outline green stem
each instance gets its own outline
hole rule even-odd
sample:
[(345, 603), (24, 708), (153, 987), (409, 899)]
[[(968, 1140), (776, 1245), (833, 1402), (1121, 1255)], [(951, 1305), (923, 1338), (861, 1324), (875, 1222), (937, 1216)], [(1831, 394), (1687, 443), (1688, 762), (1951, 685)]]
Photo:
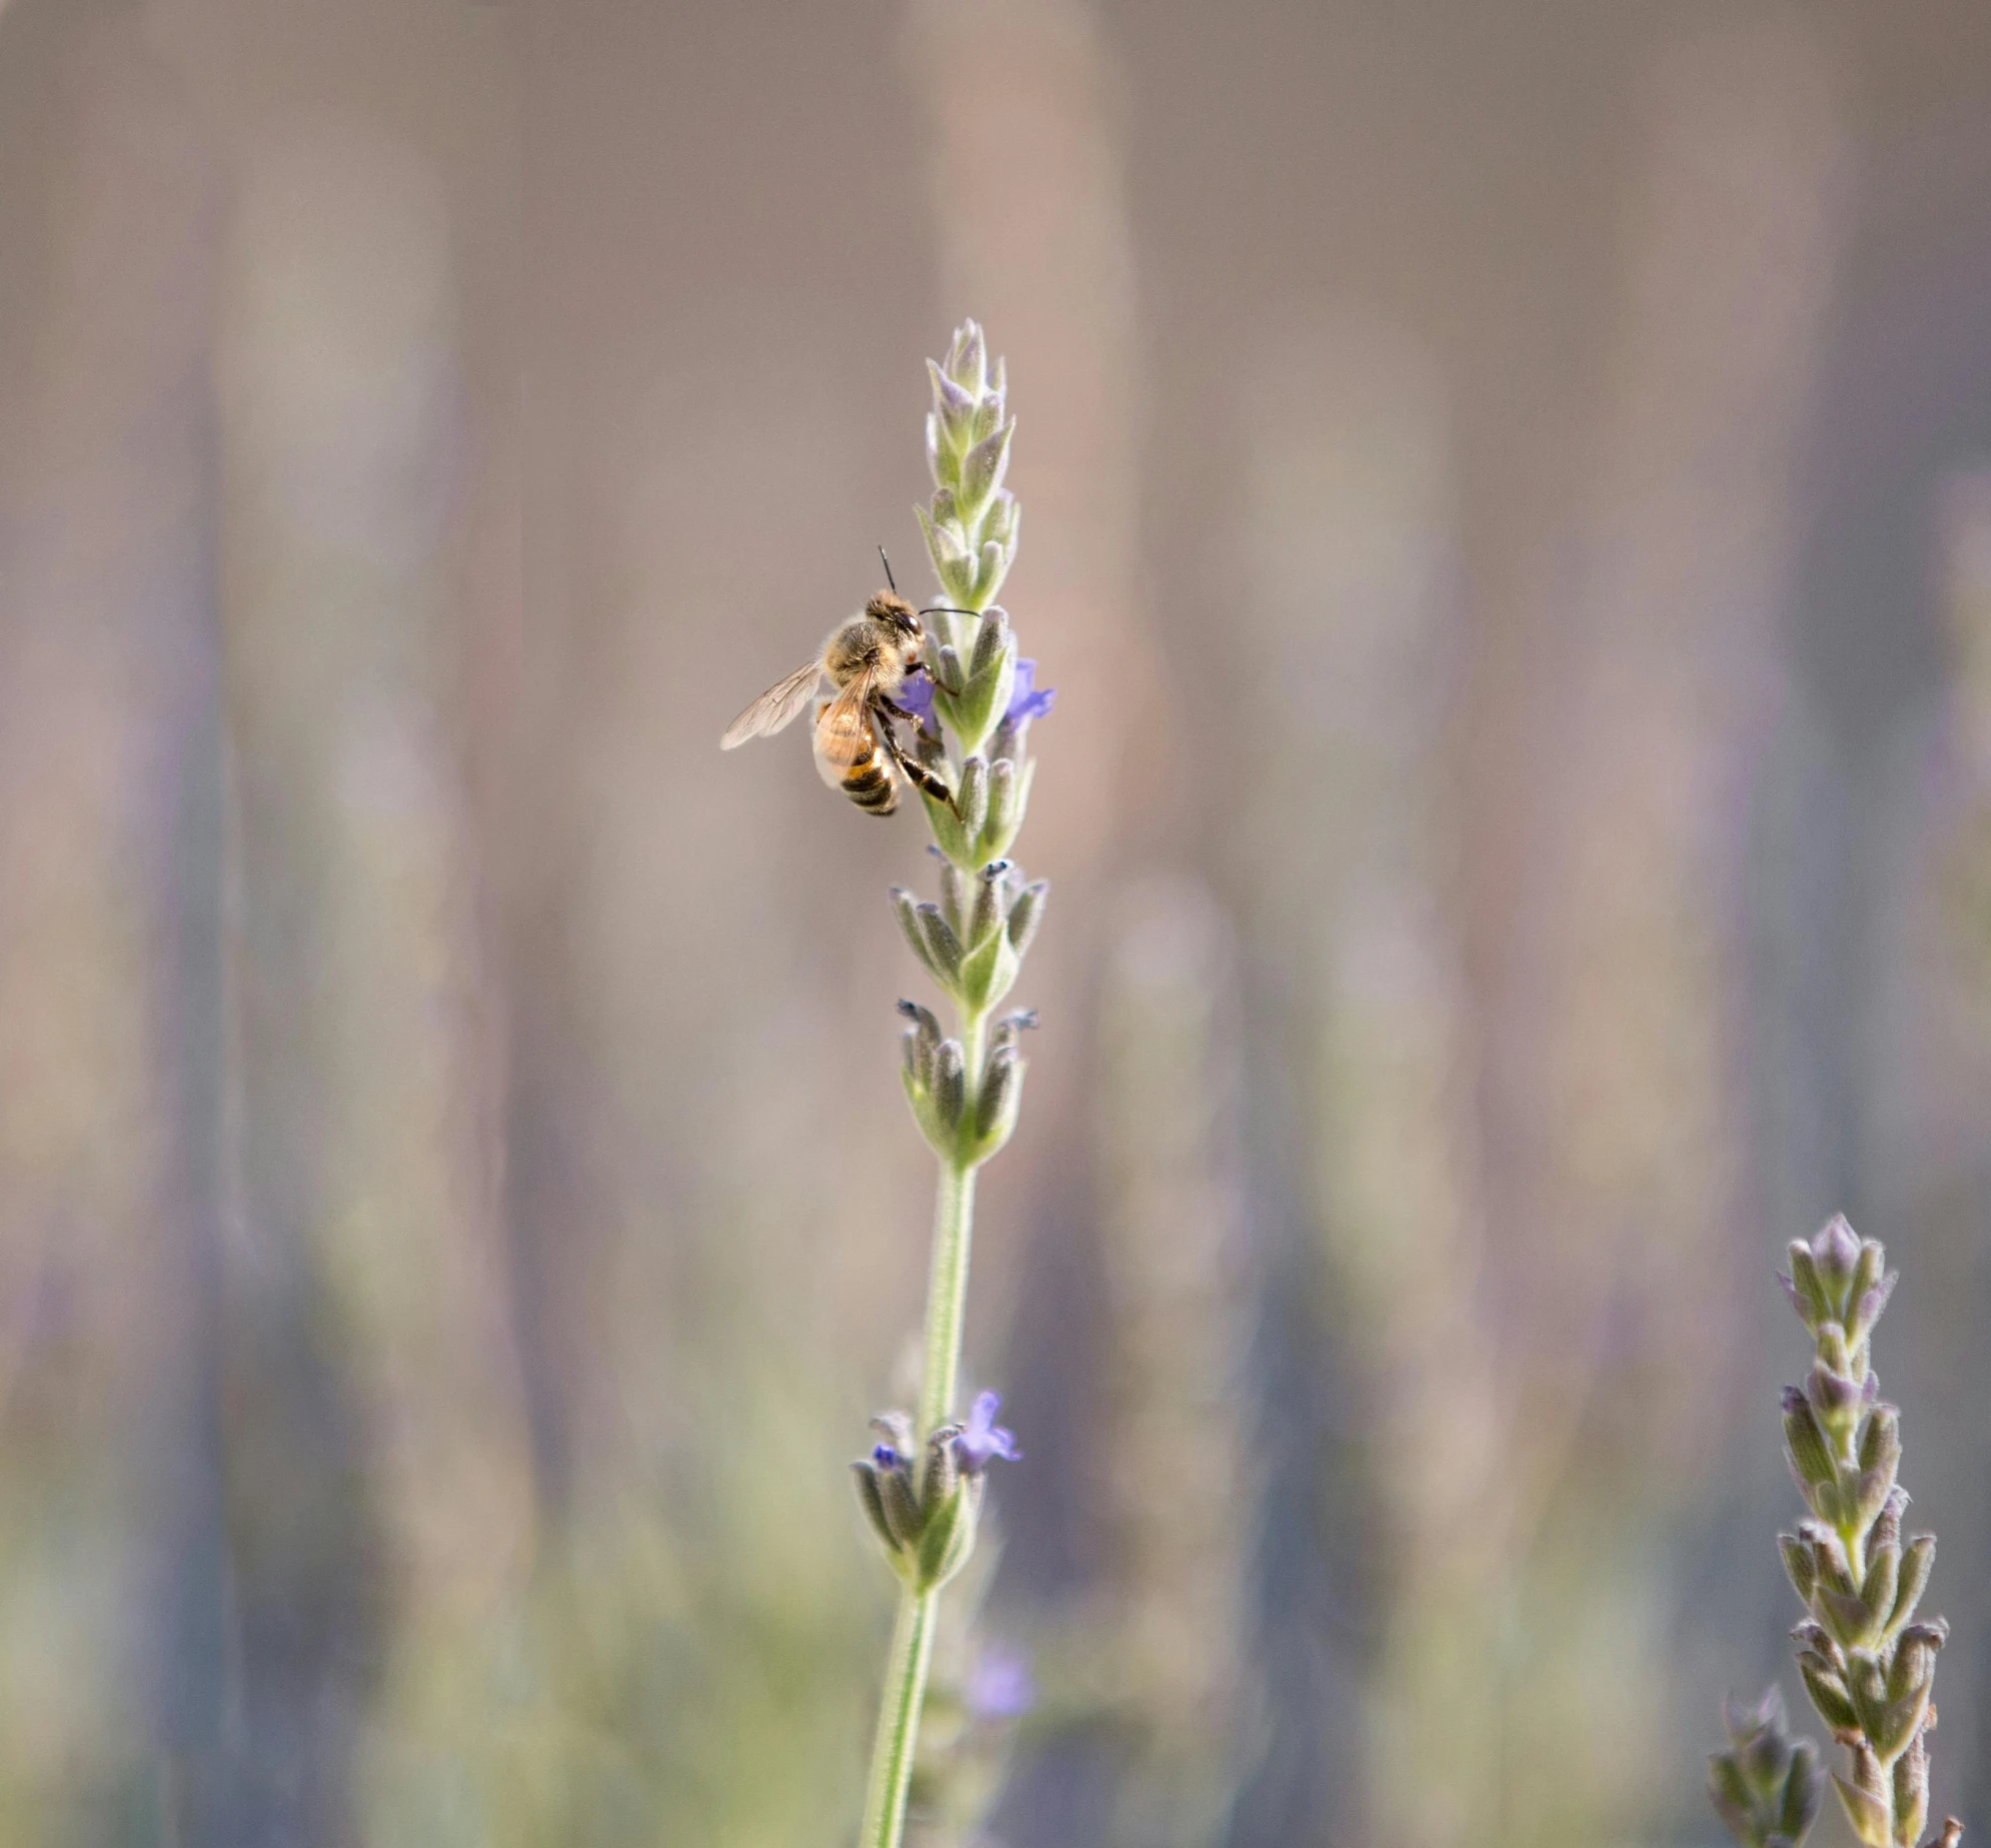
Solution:
[[(861, 1842), (862, 1848), (900, 1848), (933, 1641), (939, 1587), (921, 1593), (909, 1589), (903, 1594), (884, 1686)], [(919, 1423), (922, 1439), (950, 1419), (956, 1397), (971, 1253), (976, 1169), (973, 1164), (943, 1159), (938, 1185), (926, 1324), (926, 1351)], [(976, 1073), (981, 1065), (984, 1022), (980, 1016), (962, 1022), (967, 1068)]]
[[(942, 1161), (937, 1196), (927, 1309), (925, 1362), (919, 1420), (922, 1439), (951, 1418), (956, 1398), (971, 1253), (976, 1169), (958, 1161)], [(965, 1037), (965, 1047), (972, 1060), (980, 1050)]]
[(918, 1728), (933, 1647), (938, 1588), (919, 1593), (909, 1588), (902, 1596), (887, 1672), (860, 1842), (862, 1848), (900, 1848), (915, 1759)]

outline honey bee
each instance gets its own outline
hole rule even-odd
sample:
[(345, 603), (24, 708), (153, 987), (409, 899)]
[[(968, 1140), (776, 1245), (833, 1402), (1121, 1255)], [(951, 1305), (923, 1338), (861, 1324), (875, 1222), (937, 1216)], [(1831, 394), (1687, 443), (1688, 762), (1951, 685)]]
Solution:
[(925, 635), (921, 612), (898, 594), (886, 561), (889, 589), (876, 593), (861, 612), (831, 632), (817, 658), (761, 695), (734, 721), (721, 740), (721, 750), (732, 750), (755, 738), (774, 735), (794, 722), (827, 676), (836, 692), (817, 709), (813, 752), (821, 777), (869, 814), (888, 816), (897, 809), (901, 776), (952, 808), (955, 796), (945, 780), (904, 749), (894, 731), (895, 722), (915, 717), (894, 699), (919, 662)]

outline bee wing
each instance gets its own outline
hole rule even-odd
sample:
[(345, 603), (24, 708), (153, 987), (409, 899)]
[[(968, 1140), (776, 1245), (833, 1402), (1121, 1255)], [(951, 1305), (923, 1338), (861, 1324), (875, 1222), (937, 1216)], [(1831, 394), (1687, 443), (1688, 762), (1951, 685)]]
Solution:
[(721, 750), (730, 751), (753, 739), (778, 733), (790, 724), (804, 709), (814, 692), (822, 672), (820, 662), (813, 662), (775, 686), (754, 701), (730, 726), (721, 741)]
[(852, 678), (820, 712), (815, 731), (815, 748), (819, 769), (829, 783), (836, 784), (845, 772), (864, 761), (873, 750), (872, 723), (869, 710), (878, 681), (874, 670), (864, 670)]

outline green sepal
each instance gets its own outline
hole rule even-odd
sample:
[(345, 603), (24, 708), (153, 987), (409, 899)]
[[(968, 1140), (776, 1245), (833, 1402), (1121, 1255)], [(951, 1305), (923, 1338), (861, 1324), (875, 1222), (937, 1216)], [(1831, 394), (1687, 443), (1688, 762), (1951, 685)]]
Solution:
[(1928, 1582), (1935, 1556), (1936, 1536), (1929, 1534), (1915, 1536), (1904, 1549), (1898, 1576), (1895, 1601), (1886, 1626), (1886, 1633), (1890, 1640), (1912, 1619)]
[(1815, 1709), (1826, 1725), (1836, 1731), (1854, 1728), (1859, 1722), (1845, 1679), (1819, 1655), (1807, 1651), (1798, 1658), (1799, 1671)]
[(1807, 1328), (1814, 1333), (1820, 1324), (1831, 1318), (1832, 1306), (1807, 1241), (1794, 1239), (1788, 1247), (1789, 1281), (1793, 1303)]
[(999, 1002), (1007, 993), (1019, 970), (1020, 958), (1009, 940), (1008, 931), (996, 931), (963, 957), (959, 967), (959, 985), (964, 1007), (972, 1013), (980, 1013)]
[(1017, 1119), (1026, 1063), (1012, 1047), (998, 1047), (990, 1057), (972, 1115), (963, 1123), (963, 1158), (979, 1166), (1003, 1148), (1012, 1133)]
[(927, 1525), (920, 1539), (917, 1558), (917, 1587), (924, 1591), (943, 1585), (959, 1571), (972, 1552), (983, 1493), (983, 1477), (960, 1477), (954, 1494), (928, 1511)]
[(1822, 1778), (1816, 1749), (1808, 1739), (1795, 1742), (1789, 1771), (1786, 1776), (1778, 1822), (1778, 1832), (1792, 1843), (1801, 1843), (1815, 1820), (1822, 1800)]
[(979, 871), (982, 859), (975, 836), (964, 828), (959, 814), (955, 808), (932, 797), (921, 791), (921, 795), (936, 843), (949, 861), (965, 871)]
[(1892, 1848), (1892, 1824), (1887, 1803), (1857, 1788), (1838, 1773), (1833, 1773), (1833, 1783), (1854, 1833), (1867, 1848)]

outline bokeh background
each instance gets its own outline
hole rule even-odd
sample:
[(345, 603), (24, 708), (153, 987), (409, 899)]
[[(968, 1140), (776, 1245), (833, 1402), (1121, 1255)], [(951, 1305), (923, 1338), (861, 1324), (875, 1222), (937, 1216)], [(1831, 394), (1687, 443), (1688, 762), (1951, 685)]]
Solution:
[(1700, 1786), (1721, 1693), (1765, 1684), (1795, 1613), (1771, 1539), (1793, 1513), (1774, 1405), (1805, 1344), (1771, 1280), (1784, 1243), (1842, 1207), (1905, 1266), (1878, 1352), (1946, 1614), (1935, 1806), (1991, 1823), (1991, 9), (1918, 0), (1716, 5), (1243, 0), (15, 0), (0, 13), (0, 1844), (790, 1848), (851, 1842), (891, 1599), (848, 1487), (869, 1412), (900, 1398), (923, 1287), (931, 1166), (897, 1096), (894, 997), (920, 990), (884, 891), (924, 880), (918, 823), (876, 826), (818, 786), (799, 734), (722, 760), (719, 730), (876, 585), (876, 543), (918, 584), (924, 360), (972, 313), (1009, 361), (1024, 544), (1004, 600), (1057, 695), (1022, 856), (1055, 893), (1020, 998), (1043, 1011), (1019, 1136), (986, 1175), (968, 1370), (1003, 1390), (1027, 1460), (1000, 1475), (977, 1581), (950, 1595), (927, 1844), (1442, 1848), (1714, 1841)]

